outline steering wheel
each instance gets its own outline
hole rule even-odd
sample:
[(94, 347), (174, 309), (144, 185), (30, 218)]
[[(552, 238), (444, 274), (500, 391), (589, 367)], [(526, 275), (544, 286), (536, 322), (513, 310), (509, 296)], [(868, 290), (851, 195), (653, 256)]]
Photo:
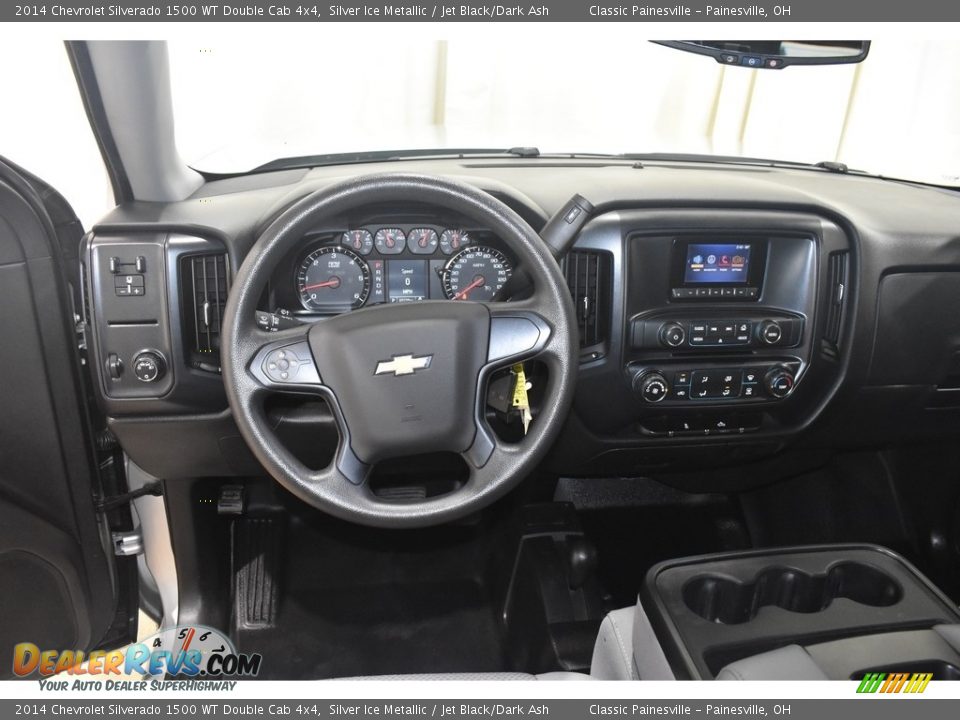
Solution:
[[(449, 179), (405, 174), (381, 174), (352, 179), (317, 191), (292, 205), (264, 231), (245, 259), (231, 288), (221, 328), (223, 376), (229, 404), (242, 436), (263, 467), (278, 483), (308, 503), (332, 515), (361, 524), (395, 528), (437, 525), (467, 515), (500, 498), (534, 468), (557, 436), (572, 401), (577, 369), (577, 329), (571, 296), (558, 266), (535, 231), (506, 205), (481, 190)], [(533, 280), (533, 295), (517, 302), (426, 301), (372, 306), (276, 333), (263, 330), (256, 325), (257, 305), (265, 285), (279, 261), (297, 248), (306, 232), (354, 208), (382, 202), (427, 204), (457, 212), (493, 230), (514, 252)], [(324, 469), (312, 471), (283, 446), (273, 434), (264, 403), (271, 393), (313, 394), (327, 400), (341, 436), (334, 460)], [(546, 401), (522, 441), (507, 444), (495, 435), (485, 420), (486, 382), (495, 370), (535, 357), (547, 367)], [(464, 483), (445, 495), (418, 500), (387, 500), (376, 496), (367, 481), (376, 462), (431, 452), (460, 453), (470, 473)]]

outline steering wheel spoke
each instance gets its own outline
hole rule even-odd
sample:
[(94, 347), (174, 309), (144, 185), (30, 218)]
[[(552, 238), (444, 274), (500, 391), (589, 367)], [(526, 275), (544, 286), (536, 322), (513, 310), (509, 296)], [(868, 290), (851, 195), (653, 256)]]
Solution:
[(529, 302), (515, 303), (506, 303), (494, 302), (486, 304), (490, 314), (490, 334), (488, 346), (487, 363), (496, 366), (523, 361), (534, 358), (548, 347), (552, 332), (552, 328), (543, 315), (537, 312), (537, 304)]
[(275, 332), (257, 331), (251, 334), (252, 340), (261, 343), (255, 351), (249, 365), (249, 371), (263, 389), (274, 392), (291, 393), (318, 393), (323, 391), (322, 381), (311, 351), (308, 337), (310, 326), (306, 325)]

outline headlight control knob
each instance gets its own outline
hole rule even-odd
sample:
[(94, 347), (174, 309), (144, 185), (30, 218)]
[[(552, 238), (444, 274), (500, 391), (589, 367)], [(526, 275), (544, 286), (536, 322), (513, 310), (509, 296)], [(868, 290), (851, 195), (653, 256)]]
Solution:
[(145, 383), (150, 383), (158, 381), (166, 372), (166, 364), (162, 354), (154, 350), (145, 350), (136, 355), (133, 361), (133, 372), (137, 379)]
[(792, 371), (787, 368), (781, 367), (775, 367), (770, 369), (764, 379), (764, 383), (767, 390), (770, 395), (775, 398), (780, 399), (785, 397), (791, 393), (795, 384), (795, 377)]
[(666, 379), (660, 372), (652, 371), (654, 372), (640, 373), (634, 378), (633, 385), (634, 390), (642, 397), (645, 402), (652, 403), (658, 403), (664, 400), (667, 396), (669, 387)]

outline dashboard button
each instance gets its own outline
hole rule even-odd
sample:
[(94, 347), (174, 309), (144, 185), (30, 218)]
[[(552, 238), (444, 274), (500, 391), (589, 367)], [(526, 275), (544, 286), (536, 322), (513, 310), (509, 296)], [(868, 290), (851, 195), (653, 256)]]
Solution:
[(690, 381), (690, 371), (679, 371), (674, 374), (674, 385), (689, 385)]
[(731, 418), (726, 417), (714, 418), (707, 424), (707, 428), (716, 433), (727, 433), (737, 431), (737, 426)]
[(670, 422), (670, 429), (676, 433), (693, 434), (703, 434), (704, 428), (704, 423), (702, 419), (697, 417), (679, 417), (677, 418), (672, 418)]
[(720, 372), (720, 383), (718, 397), (726, 399), (732, 399), (740, 396), (741, 386), (741, 371), (739, 370), (726, 371)]
[(691, 386), (697, 389), (708, 386), (713, 378), (712, 371), (693, 371), (691, 375)]
[(274, 350), (267, 355), (263, 362), (262, 369), (269, 379), (275, 382), (282, 382), (312, 384), (319, 384), (320, 380), (308, 343), (302, 342)]
[(738, 322), (736, 324), (734, 342), (738, 344), (749, 344), (751, 335), (752, 324), (749, 322)]

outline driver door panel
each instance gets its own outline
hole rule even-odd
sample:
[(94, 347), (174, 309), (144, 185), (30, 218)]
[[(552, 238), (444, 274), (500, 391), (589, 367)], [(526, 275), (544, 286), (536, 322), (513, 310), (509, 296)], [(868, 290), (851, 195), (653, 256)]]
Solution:
[(72, 283), (59, 242), (79, 243), (78, 224), (61, 197), (43, 185), (38, 193), (32, 177), (0, 158), (0, 377), (0, 575), (4, 582), (0, 614), (0, 677), (11, 676), (14, 645), (25, 641), (45, 649), (92, 649), (106, 642), (119, 644), (128, 640), (136, 624), (135, 558), (129, 557), (118, 567), (105, 519), (95, 511), (94, 496), (99, 489), (99, 474), (74, 331)]

